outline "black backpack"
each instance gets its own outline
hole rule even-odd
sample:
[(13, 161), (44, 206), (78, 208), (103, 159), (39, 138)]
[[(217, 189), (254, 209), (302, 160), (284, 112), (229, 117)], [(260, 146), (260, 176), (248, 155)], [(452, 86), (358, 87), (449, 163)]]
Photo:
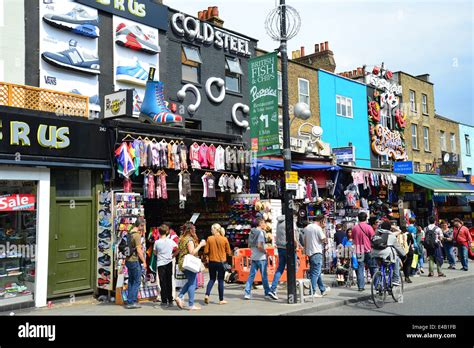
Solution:
[(435, 230), (431, 230), (427, 228), (424, 241), (424, 246), (429, 249), (434, 249), (436, 246), (436, 234)]
[(389, 234), (387, 233), (384, 233), (380, 234), (376, 234), (372, 237), (371, 241), (371, 245), (373, 249), (378, 250), (383, 250), (388, 247), (388, 240)]
[(123, 236), (118, 246), (118, 248), (119, 252), (127, 258), (131, 256), (135, 253), (136, 247), (133, 247), (132, 243), (133, 239), (132, 233), (127, 233), (127, 234)]

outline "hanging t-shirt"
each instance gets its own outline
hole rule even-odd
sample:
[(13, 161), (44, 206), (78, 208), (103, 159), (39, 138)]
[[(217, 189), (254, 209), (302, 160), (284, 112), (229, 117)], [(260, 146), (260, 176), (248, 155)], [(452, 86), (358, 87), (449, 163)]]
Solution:
[(199, 152), (199, 163), (201, 168), (208, 168), (208, 148), (207, 144), (204, 143), (200, 145)]
[(230, 192), (231, 193), (235, 193), (235, 181), (236, 181), (235, 177), (231, 175), (228, 179), (227, 185)]
[(194, 143), (190, 148), (190, 155), (191, 167), (195, 169), (201, 169), (201, 166), (199, 160), (200, 156), (199, 158), (200, 146), (196, 143)]
[(235, 181), (236, 193), (238, 194), (242, 193), (243, 187), (243, 180), (239, 177), (237, 177)]
[(207, 158), (208, 164), (210, 169), (213, 170), (215, 169), (215, 165), (216, 147), (212, 144), (208, 147), (207, 154)]
[(218, 186), (219, 185), (221, 192), (225, 192), (227, 191), (228, 177), (226, 174), (222, 174), (219, 180)]
[(210, 198), (215, 198), (216, 196), (216, 180), (214, 176), (212, 175), (208, 175), (204, 174), (202, 178), (203, 184), (203, 197)]
[(297, 190), (295, 199), (299, 200), (303, 200), (305, 198), (306, 190), (305, 180), (302, 178), (301, 177), (298, 181), (298, 188)]
[(179, 178), (179, 182), (178, 184), (180, 201), (186, 201), (188, 196), (191, 196), (191, 183), (190, 174), (186, 173), (181, 173), (177, 175), (180, 177)]
[(225, 149), (220, 145), (216, 148), (215, 155), (215, 163), (214, 161), (215, 167), (214, 165), (216, 171), (220, 171), (225, 170)]

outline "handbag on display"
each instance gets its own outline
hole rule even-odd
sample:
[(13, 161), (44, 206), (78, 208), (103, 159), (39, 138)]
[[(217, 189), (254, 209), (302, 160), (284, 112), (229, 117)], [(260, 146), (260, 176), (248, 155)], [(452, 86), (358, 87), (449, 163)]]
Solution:
[(183, 263), (183, 269), (187, 270), (194, 273), (197, 273), (201, 271), (201, 267), (202, 263), (200, 259), (190, 254), (186, 254), (184, 258)]

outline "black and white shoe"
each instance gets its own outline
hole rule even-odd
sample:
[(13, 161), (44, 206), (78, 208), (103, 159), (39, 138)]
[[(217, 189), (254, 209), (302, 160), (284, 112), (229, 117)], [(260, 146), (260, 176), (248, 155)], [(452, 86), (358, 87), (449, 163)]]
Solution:
[(269, 292), (268, 295), (271, 299), (276, 300), (278, 300), (279, 299), (277, 295), (273, 292)]

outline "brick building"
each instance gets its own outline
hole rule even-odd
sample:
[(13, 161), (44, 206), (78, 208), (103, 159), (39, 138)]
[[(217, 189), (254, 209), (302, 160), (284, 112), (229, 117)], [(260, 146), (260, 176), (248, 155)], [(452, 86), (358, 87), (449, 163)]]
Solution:
[(459, 171), (461, 162), (460, 155), (461, 146), (460, 142), (459, 131), (459, 123), (455, 121), (437, 114), (435, 114), (435, 125), (436, 123), (434, 144), (436, 148), (435, 157), (436, 155), (437, 163), (440, 166), (447, 162), (443, 158), (443, 154), (446, 153), (452, 154), (456, 160), (457, 164), (457, 168)]

